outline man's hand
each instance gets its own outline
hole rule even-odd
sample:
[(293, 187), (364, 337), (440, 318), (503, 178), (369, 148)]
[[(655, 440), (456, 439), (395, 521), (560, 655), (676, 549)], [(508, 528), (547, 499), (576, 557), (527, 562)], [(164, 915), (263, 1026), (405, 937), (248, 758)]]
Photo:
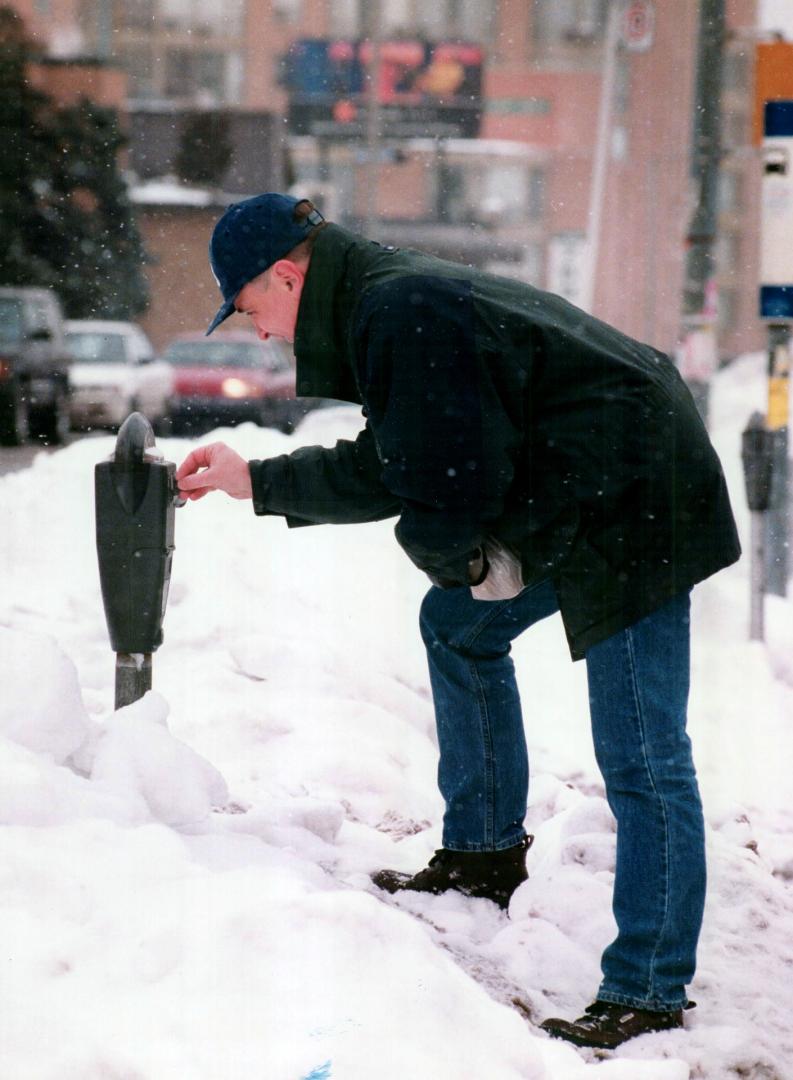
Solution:
[(252, 489), (248, 463), (239, 455), (224, 443), (214, 443), (194, 449), (180, 465), (176, 473), (176, 478), (180, 493), (185, 499), (198, 500), (211, 491), (220, 490), (237, 499), (252, 498)]

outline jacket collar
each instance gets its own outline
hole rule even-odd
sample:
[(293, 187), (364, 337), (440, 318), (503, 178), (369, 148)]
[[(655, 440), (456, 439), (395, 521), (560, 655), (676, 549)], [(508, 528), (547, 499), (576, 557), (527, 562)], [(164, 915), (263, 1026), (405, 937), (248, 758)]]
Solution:
[(351, 315), (360, 295), (366, 250), (377, 246), (336, 225), (330, 224), (317, 235), (303, 287), (297, 318), (294, 348), (296, 359), (296, 391), (298, 396), (323, 397), (362, 404), (350, 361), (348, 339)]

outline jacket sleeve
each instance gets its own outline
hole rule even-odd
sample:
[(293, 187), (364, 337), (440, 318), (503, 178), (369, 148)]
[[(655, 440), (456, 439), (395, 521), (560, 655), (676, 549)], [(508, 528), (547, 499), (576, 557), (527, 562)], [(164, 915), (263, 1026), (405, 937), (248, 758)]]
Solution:
[(402, 511), (396, 530), (397, 539), (413, 562), (441, 586), (471, 584), (471, 566), (488, 532), (488, 525), (500, 516), (514, 473), (513, 457), (520, 438), (507, 418), (476, 345), (473, 306), (468, 281), (411, 275), (372, 289), (359, 304), (357, 329), (359, 377), (382, 464), (382, 482), (400, 500)]
[(286, 517), (289, 527), (326, 523), (358, 523), (378, 520), (399, 514), (400, 503), (381, 482), (382, 468), (368, 423), (355, 440), (339, 440), (332, 449), (315, 446), (301, 448), (290, 454), (264, 460), (255, 460), (248, 462), (252, 481), (254, 510), (257, 515), (277, 515)]

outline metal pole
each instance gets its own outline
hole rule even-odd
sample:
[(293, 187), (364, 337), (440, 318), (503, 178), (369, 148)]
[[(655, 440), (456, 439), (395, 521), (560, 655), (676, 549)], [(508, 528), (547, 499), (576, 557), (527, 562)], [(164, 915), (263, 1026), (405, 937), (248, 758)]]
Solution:
[(750, 623), (749, 640), (764, 641), (764, 598), (766, 589), (765, 580), (765, 513), (756, 511), (750, 514), (751, 529), (750, 540)]
[(381, 63), (380, 58), (380, 0), (368, 0), (363, 9), (365, 22), (366, 34), (371, 50), (371, 62), (369, 66), (369, 81), (367, 98), (366, 147), (366, 161), (365, 174), (367, 178), (365, 208), (365, 234), (371, 237), (375, 230), (378, 219), (377, 205), (381, 115), (379, 93)]
[(591, 187), (587, 227), (587, 235), (581, 293), (581, 307), (589, 313), (593, 310), (606, 176), (608, 167), (617, 54), (619, 39), (619, 24), (622, 8), (621, 0), (612, 0), (609, 6), (604, 52), (604, 63)]
[(716, 307), (713, 298), (715, 287), (716, 244), (718, 221), (718, 187), (721, 152), (721, 97), (724, 37), (725, 33), (724, 0), (700, 0), (696, 88), (693, 103), (691, 178), (695, 188), (697, 201), (688, 232), (678, 364), (703, 417), (707, 422), (710, 379), (717, 366)]
[(773, 466), (771, 492), (765, 525), (765, 566), (767, 591), (778, 596), (786, 596), (790, 562), (789, 557), (790, 535), (789, 506), (788, 422), (789, 406), (790, 324), (769, 324), (769, 391), (767, 425), (773, 436)]
[(658, 225), (657, 204), (658, 200), (657, 167), (657, 158), (652, 154), (647, 157), (645, 168), (646, 184), (646, 223), (647, 232), (644, 255), (645, 284), (644, 293), (644, 341), (654, 341), (655, 336), (657, 301), (657, 275)]
[(146, 692), (152, 688), (152, 653), (138, 654), (116, 653), (115, 683), (115, 709), (117, 710), (141, 698)]

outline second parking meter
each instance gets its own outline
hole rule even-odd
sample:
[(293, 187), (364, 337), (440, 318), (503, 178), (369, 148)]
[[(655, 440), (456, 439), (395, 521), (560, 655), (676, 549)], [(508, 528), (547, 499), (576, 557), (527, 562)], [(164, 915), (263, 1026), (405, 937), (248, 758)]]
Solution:
[(755, 411), (742, 434), (742, 458), (747, 501), (750, 511), (755, 512), (764, 512), (769, 508), (773, 470), (773, 433), (767, 428), (763, 415)]
[(132, 413), (119, 429), (114, 456), (95, 466), (96, 537), (102, 595), (111, 645), (117, 655), (115, 707), (119, 708), (141, 697), (151, 686), (151, 655), (163, 642), (162, 625), (167, 599), (174, 542), (174, 513), (178, 500), (174, 463), (164, 461), (156, 450), (153, 432), (148, 420), (141, 413)]
[(771, 497), (774, 460), (774, 433), (767, 428), (763, 415), (756, 412), (752, 416), (742, 434), (742, 458), (747, 501), (751, 514), (750, 599), (750, 640), (764, 640), (764, 596), (766, 591), (765, 560), (765, 540), (764, 517), (769, 508)]

